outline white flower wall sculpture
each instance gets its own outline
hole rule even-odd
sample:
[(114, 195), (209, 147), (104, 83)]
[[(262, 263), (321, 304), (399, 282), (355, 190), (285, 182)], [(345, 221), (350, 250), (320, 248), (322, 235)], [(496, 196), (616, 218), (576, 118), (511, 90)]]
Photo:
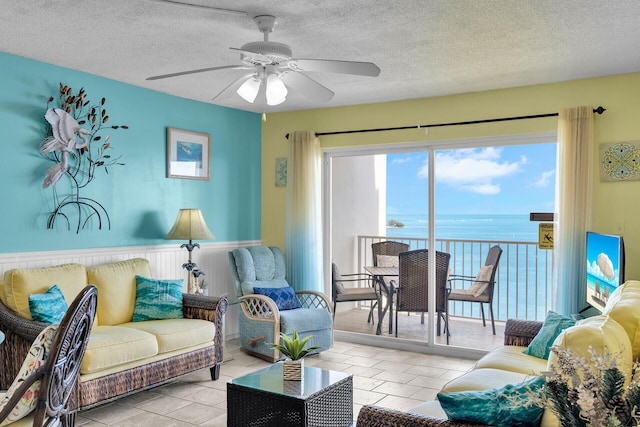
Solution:
[[(74, 95), (71, 88), (60, 83), (59, 107), (49, 107), (55, 98), (49, 97), (45, 119), (48, 124), (45, 138), (40, 145), (40, 151), (43, 156), (54, 163), (46, 172), (42, 188), (53, 188), (54, 209), (48, 216), (47, 228), (54, 228), (57, 219), (62, 219), (69, 230), (73, 221), (77, 233), (95, 220), (101, 230), (104, 222), (110, 230), (110, 219), (105, 207), (95, 199), (81, 196), (81, 192), (95, 179), (97, 170), (102, 167), (107, 174), (109, 166), (125, 164), (120, 162), (120, 156), (114, 158), (108, 153), (111, 146), (108, 133), (103, 139), (102, 134), (108, 129), (129, 129), (126, 125), (106, 125), (109, 117), (104, 106), (106, 101), (103, 97), (99, 105), (91, 105), (84, 88)], [(64, 186), (60, 191), (57, 186)]]

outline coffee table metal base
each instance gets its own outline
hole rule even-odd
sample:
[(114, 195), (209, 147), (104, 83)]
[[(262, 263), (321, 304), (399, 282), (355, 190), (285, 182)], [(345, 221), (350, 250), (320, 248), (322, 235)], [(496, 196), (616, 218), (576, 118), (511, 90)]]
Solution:
[(227, 383), (227, 426), (241, 427), (276, 426), (281, 427), (298, 426), (321, 427), (338, 427), (351, 426), (353, 422), (353, 406), (352, 402), (353, 390), (352, 376), (349, 376), (304, 399), (297, 398), (231, 383)]

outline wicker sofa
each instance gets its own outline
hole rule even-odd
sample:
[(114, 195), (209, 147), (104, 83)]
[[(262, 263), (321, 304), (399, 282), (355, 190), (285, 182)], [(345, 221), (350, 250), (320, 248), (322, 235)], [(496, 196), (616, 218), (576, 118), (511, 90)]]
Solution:
[(88, 284), (95, 284), (98, 290), (98, 302), (96, 318), (91, 332), (87, 349), (81, 365), (79, 382), (69, 404), (71, 409), (86, 409), (166, 382), (178, 376), (204, 368), (210, 368), (213, 381), (218, 378), (223, 357), (223, 317), (227, 308), (227, 299), (199, 295), (183, 294), (182, 311), (184, 318), (132, 322), (136, 299), (136, 276), (152, 277), (147, 259), (137, 258), (91, 267), (75, 264), (29, 269), (13, 269), (4, 273), (4, 282), (0, 284), (0, 326), (5, 335), (5, 341), (0, 347), (0, 358), (4, 365), (0, 373), (0, 389), (6, 389), (17, 373), (33, 340), (47, 324), (31, 320), (28, 299), (29, 294), (42, 294), (56, 283), (68, 304)]
[[(607, 352), (617, 355), (616, 364), (625, 372), (630, 373), (634, 360), (640, 359), (640, 312), (637, 308), (640, 303), (640, 281), (628, 281), (612, 293), (602, 314), (579, 321), (559, 334), (552, 345), (570, 349), (576, 354), (589, 360), (589, 346), (599, 353)], [(543, 322), (510, 319), (506, 322), (504, 344), (481, 358), (470, 371), (444, 385), (441, 393), (490, 390), (510, 384), (518, 384), (549, 369), (550, 364), (555, 363), (555, 355), (551, 354), (548, 360), (524, 354), (523, 350), (528, 346), (543, 328)], [(475, 426), (483, 425), (448, 420), (446, 414), (438, 401), (429, 401), (403, 412), (369, 405), (363, 406), (358, 415), (357, 426), (378, 427), (401, 426), (405, 427), (424, 426)], [(559, 426), (559, 421), (550, 409), (545, 409), (540, 424), (543, 427)]]

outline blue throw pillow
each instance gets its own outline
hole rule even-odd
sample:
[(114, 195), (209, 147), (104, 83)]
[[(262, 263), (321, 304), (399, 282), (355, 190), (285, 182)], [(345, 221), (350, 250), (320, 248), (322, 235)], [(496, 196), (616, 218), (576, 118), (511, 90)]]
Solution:
[(293, 288), (289, 286), (276, 288), (260, 288), (258, 287), (254, 288), (254, 293), (266, 296), (274, 300), (279, 310), (288, 310), (301, 308), (300, 304)]
[(57, 285), (53, 285), (49, 290), (42, 294), (30, 294), (28, 298), (30, 312), (32, 319), (38, 321), (50, 324), (56, 324), (61, 322), (68, 308), (67, 304), (62, 293)]
[(183, 298), (182, 294), (183, 286), (183, 280), (158, 280), (140, 276), (136, 276), (136, 300), (133, 317), (134, 322), (140, 321), (183, 318)]
[(544, 390), (545, 382), (541, 375), (516, 385), (507, 385), (500, 388), (483, 391), (474, 391), (443, 393), (437, 395), (441, 406), (450, 420), (484, 424), (500, 427), (528, 427), (539, 426), (545, 408), (536, 405), (530, 398), (532, 394), (540, 397)]
[(522, 353), (544, 359), (548, 359), (550, 354), (552, 344), (560, 333), (565, 329), (574, 326), (576, 322), (574, 319), (564, 316), (552, 311), (549, 311), (540, 330), (529, 345)]

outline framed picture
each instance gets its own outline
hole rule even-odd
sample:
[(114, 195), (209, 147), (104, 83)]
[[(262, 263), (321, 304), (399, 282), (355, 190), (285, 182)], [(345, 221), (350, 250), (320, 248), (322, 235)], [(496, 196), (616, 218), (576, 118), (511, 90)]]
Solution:
[(172, 178), (197, 179), (206, 180), (210, 179), (210, 164), (209, 160), (210, 142), (210, 138), (209, 134), (195, 132), (173, 128), (167, 128), (167, 177)]
[(276, 158), (275, 175), (275, 186), (286, 186), (287, 182), (287, 158)]

